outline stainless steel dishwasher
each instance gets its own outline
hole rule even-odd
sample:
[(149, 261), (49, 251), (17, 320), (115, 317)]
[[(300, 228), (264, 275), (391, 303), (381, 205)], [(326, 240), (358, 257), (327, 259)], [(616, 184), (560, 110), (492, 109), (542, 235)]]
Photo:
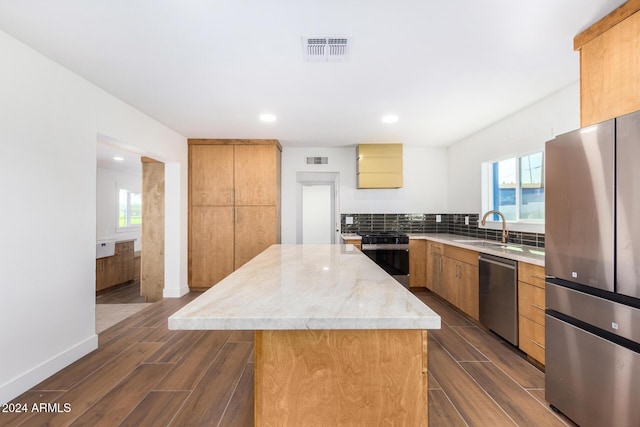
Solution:
[(482, 324), (512, 344), (518, 346), (518, 296), (517, 273), (517, 261), (482, 253), (479, 256), (479, 319)]

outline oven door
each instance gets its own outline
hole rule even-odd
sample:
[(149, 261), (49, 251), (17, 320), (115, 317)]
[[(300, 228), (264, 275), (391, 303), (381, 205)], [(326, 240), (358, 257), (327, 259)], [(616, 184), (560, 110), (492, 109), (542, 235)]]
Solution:
[(409, 244), (362, 244), (362, 252), (366, 255), (404, 286), (408, 288), (409, 268)]

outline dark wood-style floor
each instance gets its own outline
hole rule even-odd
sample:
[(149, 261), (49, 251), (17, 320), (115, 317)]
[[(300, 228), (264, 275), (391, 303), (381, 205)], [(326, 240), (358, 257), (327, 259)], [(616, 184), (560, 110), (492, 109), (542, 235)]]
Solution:
[[(12, 401), (27, 405), (27, 413), (0, 414), (0, 426), (76, 426), (253, 426), (253, 334), (249, 331), (168, 331), (167, 317), (199, 294), (191, 293), (180, 299), (164, 299), (99, 334), (99, 348)], [(506, 344), (470, 321), (431, 293), (424, 291), (415, 294), (442, 316), (442, 330), (429, 332), (429, 426), (554, 426), (571, 425), (549, 409), (544, 399), (544, 374)], [(51, 403), (47, 411), (39, 412), (32, 410), (33, 404)]]
[(96, 304), (122, 304), (141, 303), (145, 303), (145, 297), (140, 295), (140, 282), (138, 278), (132, 282), (115, 286), (111, 288), (103, 290), (96, 295)]

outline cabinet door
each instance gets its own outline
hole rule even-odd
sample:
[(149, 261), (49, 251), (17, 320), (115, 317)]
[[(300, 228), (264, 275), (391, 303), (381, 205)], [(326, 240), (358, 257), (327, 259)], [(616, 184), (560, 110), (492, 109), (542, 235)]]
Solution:
[(545, 268), (541, 266), (535, 265), (520, 261), (518, 264), (518, 280), (545, 289)]
[(409, 287), (424, 287), (426, 279), (426, 260), (427, 262), (426, 252), (427, 246), (425, 240), (412, 240), (409, 241)]
[(479, 288), (478, 267), (467, 263), (458, 262), (460, 274), (458, 285), (459, 308), (465, 313), (474, 319), (479, 321)]
[(277, 210), (275, 206), (240, 206), (235, 208), (235, 269), (240, 267), (271, 245), (277, 242), (276, 227)]
[(191, 205), (208, 205), (229, 206), (233, 205), (233, 195), (234, 185), (233, 181), (234, 159), (234, 145), (190, 145), (189, 149), (190, 175), (190, 189)]
[(445, 283), (444, 293), (443, 297), (449, 302), (456, 307), (460, 307), (460, 284), (461, 280), (460, 278), (462, 273), (461, 268), (461, 263), (454, 259), (445, 256), (443, 259)]
[(442, 279), (441, 270), (442, 272), (442, 244), (434, 242), (427, 242), (427, 260), (426, 283), (427, 289), (437, 293), (436, 290), (436, 283), (439, 283)]
[(427, 241), (426, 255), (425, 264), (425, 284), (426, 288), (433, 291), (433, 244), (431, 241)]
[(519, 316), (519, 348), (526, 353), (541, 363), (545, 365), (545, 327), (523, 316)]
[(96, 262), (96, 292), (105, 288), (105, 260), (103, 259), (97, 259)]
[(191, 214), (192, 222), (190, 232), (189, 262), (192, 287), (201, 288), (210, 287), (234, 271), (234, 233), (233, 222), (234, 208), (221, 206), (193, 206)]
[(134, 255), (134, 242), (127, 242), (122, 244), (121, 260), (122, 268), (122, 272), (121, 283), (130, 281), (134, 279), (134, 270), (135, 266)]
[(446, 286), (445, 279), (443, 254), (436, 252), (432, 252), (432, 288), (433, 292), (434, 292), (444, 298)]
[(119, 259), (120, 257), (118, 249), (118, 245), (116, 244), (114, 255), (109, 257), (104, 258), (104, 276), (103, 289), (113, 286), (119, 283), (120, 276), (119, 267)]
[(543, 326), (545, 323), (545, 289), (520, 281), (518, 283), (518, 306), (519, 314)]
[(277, 155), (279, 151), (276, 146), (270, 145), (237, 145), (235, 148), (235, 166), (234, 170), (235, 192), (235, 204), (238, 206), (245, 206), (256, 205), (261, 206), (277, 204)]
[(640, 61), (637, 54), (638, 45), (640, 41), (640, 13), (634, 13), (587, 43), (580, 48), (580, 83), (581, 127), (583, 127), (632, 112), (637, 110), (640, 103), (640, 86), (638, 82), (638, 76), (640, 72)]

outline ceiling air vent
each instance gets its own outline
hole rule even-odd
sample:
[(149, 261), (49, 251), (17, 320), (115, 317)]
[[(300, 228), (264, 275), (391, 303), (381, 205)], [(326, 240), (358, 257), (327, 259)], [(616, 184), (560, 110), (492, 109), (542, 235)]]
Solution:
[(350, 49), (350, 40), (348, 36), (303, 36), (303, 44), (304, 56), (307, 61), (325, 61), (344, 60), (348, 58)]

